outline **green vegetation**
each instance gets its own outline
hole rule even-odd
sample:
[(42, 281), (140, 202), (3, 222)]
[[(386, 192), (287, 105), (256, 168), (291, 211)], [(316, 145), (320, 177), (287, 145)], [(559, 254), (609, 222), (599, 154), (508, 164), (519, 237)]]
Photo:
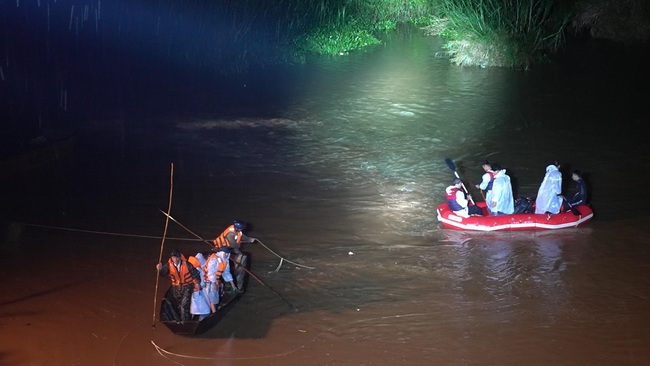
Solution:
[(444, 21), (436, 23), (438, 33), (448, 41), (445, 47), (450, 55), (452, 62), (459, 65), (498, 66), (528, 68), (534, 63), (545, 59), (548, 53), (556, 50), (564, 42), (564, 32), (569, 20), (569, 13), (559, 8), (553, 0), (440, 0), (440, 14)]
[(364, 27), (358, 25), (354, 22), (338, 26), (333, 26), (318, 28), (300, 39), (300, 46), (305, 51), (320, 54), (328, 54), (330, 55), (343, 54), (351, 50), (357, 50), (371, 45), (381, 43), (378, 39)]
[(190, 54), (194, 55), (200, 50), (202, 62), (194, 61), (200, 63), (212, 60), (222, 67), (228, 64), (233, 64), (233, 72), (241, 71), (254, 64), (290, 63), (303, 61), (306, 54), (337, 55), (380, 43), (379, 39), (385, 32), (394, 30), (398, 22), (406, 22), (425, 26), (431, 12), (430, 0), (321, 0), (317, 1), (279, 0), (245, 0), (225, 2), (218, 2), (199, 0), (180, 2), (172, 0), (164, 0), (165, 8), (174, 10), (166, 13), (200, 12), (207, 22), (219, 23), (218, 35), (209, 41), (209, 48), (205, 49), (205, 42), (197, 40), (195, 45), (181, 44), (181, 48), (191, 47)]
[(650, 6), (641, 0), (626, 0), (624, 8), (615, 0), (336, 0), (245, 0), (226, 2), (216, 2), (201, 0), (180, 3), (174, 0), (162, 0), (171, 8), (201, 9), (208, 23), (218, 17), (219, 36), (209, 41), (211, 48), (206, 51), (204, 43), (193, 45), (189, 53), (206, 62), (215, 62), (220, 65), (235, 63), (237, 72), (256, 64), (291, 63), (304, 61), (306, 54), (340, 55), (379, 43), (384, 33), (395, 29), (398, 23), (408, 23), (424, 28), (427, 33), (442, 36), (446, 41), (445, 48), (453, 64), (487, 67), (498, 66), (525, 69), (536, 63), (544, 61), (563, 44), (567, 27), (586, 28), (604, 33), (605, 27), (594, 27), (607, 23), (607, 14), (616, 15), (617, 25), (637, 14), (644, 16), (650, 14)]
[(569, 20), (568, 11), (557, 6), (558, 0), (331, 0), (309, 1), (281, 0), (250, 0), (230, 3), (226, 9), (218, 9), (226, 19), (232, 19), (232, 31), (235, 35), (225, 38), (233, 40), (232, 51), (245, 50), (238, 53), (238, 64), (247, 66), (254, 60), (268, 62), (301, 62), (306, 54), (339, 55), (379, 43), (382, 33), (394, 30), (399, 22), (409, 23), (426, 28), (428, 32), (438, 34), (447, 40), (446, 48), (452, 62), (459, 65), (498, 66), (525, 68), (543, 59), (562, 44), (565, 30)]
[(424, 0), (405, 1), (401, 0), (322, 0), (316, 8), (307, 9), (307, 12), (316, 15), (308, 25), (304, 33), (297, 38), (297, 46), (306, 52), (334, 55), (343, 54), (349, 51), (380, 43), (377, 37), (384, 32), (394, 30), (398, 22), (408, 22), (420, 25), (430, 12), (430, 5)]

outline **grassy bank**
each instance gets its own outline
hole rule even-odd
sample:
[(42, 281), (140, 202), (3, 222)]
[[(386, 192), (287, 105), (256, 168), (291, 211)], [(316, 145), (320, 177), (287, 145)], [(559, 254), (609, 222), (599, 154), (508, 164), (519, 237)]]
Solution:
[(430, 27), (447, 40), (446, 48), (452, 62), (459, 65), (500, 66), (526, 68), (542, 59), (562, 43), (565, 28), (569, 19), (566, 10), (556, 5), (560, 0), (331, 0), (309, 1), (283, 0), (245, 0), (229, 2), (208, 2), (200, 0), (177, 1), (160, 0), (160, 14), (174, 14), (166, 20), (173, 27), (184, 19), (191, 18), (189, 37), (175, 37), (170, 43), (180, 57), (198, 66), (218, 65), (219, 72), (239, 72), (256, 65), (302, 62), (307, 54), (340, 55), (380, 43), (383, 34), (395, 29), (399, 22)]
[[(424, 25), (431, 14), (430, 0), (331, 0), (309, 1), (283, 0), (245, 0), (230, 2), (206, 2), (198, 0), (180, 3), (168, 0), (164, 4), (165, 9), (173, 9), (174, 13), (190, 12), (194, 13), (201, 12), (201, 17), (218, 25), (218, 36), (211, 37), (207, 50), (203, 47), (204, 58), (209, 57), (221, 63), (229, 61), (235, 65), (235, 71), (240, 71), (254, 64), (267, 64), (301, 62), (306, 54), (313, 53), (323, 55), (338, 55), (379, 43), (379, 39), (382, 33), (395, 29), (398, 22), (405, 22)], [(203, 45), (197, 45), (194, 49), (200, 49)], [(164, 9), (162, 13), (172, 13)]]
[(303, 10), (310, 20), (305, 26), (304, 32), (296, 37), (294, 44), (300, 52), (327, 55), (345, 54), (350, 51), (380, 43), (378, 38), (382, 33), (394, 30), (398, 22), (404, 22), (416, 24), (426, 24), (432, 10), (430, 2), (426, 0), (329, 0), (319, 2), (316, 6), (309, 5)]
[(248, 0), (232, 4), (225, 8), (215, 9), (226, 19), (232, 19), (230, 31), (234, 35), (221, 39), (232, 40), (232, 44), (221, 47), (235, 52), (237, 64), (246, 67), (254, 62), (277, 63), (301, 62), (306, 54), (339, 55), (380, 43), (381, 33), (394, 30), (399, 21), (427, 27), (429, 33), (438, 34), (447, 40), (445, 47), (452, 62), (458, 65), (495, 66), (525, 68), (543, 60), (563, 43), (565, 29), (570, 20), (570, 6), (559, 6), (559, 0), (327, 0), (302, 2), (287, 0)]
[(429, 33), (438, 34), (447, 40), (445, 47), (453, 64), (487, 67), (495, 66), (521, 68), (528, 68), (533, 64), (545, 60), (548, 54), (554, 52), (564, 41), (564, 31), (570, 19), (569, 7), (562, 8), (553, 0), (438, 0), (438, 21), (428, 28)]

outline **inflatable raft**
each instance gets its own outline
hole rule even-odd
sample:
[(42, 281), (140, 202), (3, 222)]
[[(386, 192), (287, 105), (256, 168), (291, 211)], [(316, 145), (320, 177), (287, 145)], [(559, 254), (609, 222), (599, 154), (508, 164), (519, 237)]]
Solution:
[(445, 228), (457, 230), (480, 231), (552, 230), (577, 227), (586, 223), (593, 218), (593, 210), (587, 205), (582, 205), (575, 207), (579, 213), (579, 216), (570, 211), (557, 214), (545, 214), (523, 213), (496, 216), (492, 216), (487, 213), (487, 208), (485, 202), (477, 202), (476, 204), (483, 210), (484, 216), (476, 216), (465, 218), (455, 215), (450, 209), (446, 202), (439, 205), (437, 211), (437, 218)]

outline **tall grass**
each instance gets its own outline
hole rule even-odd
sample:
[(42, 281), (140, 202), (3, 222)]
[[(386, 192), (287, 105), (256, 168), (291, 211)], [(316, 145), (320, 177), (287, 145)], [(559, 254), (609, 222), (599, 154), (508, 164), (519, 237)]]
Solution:
[(460, 65), (498, 66), (528, 68), (532, 64), (545, 59), (548, 53), (556, 50), (564, 42), (564, 32), (569, 20), (569, 12), (558, 6), (556, 0), (439, 0), (440, 12), (448, 20), (441, 35), (449, 41), (445, 47), (449, 53), (453, 62)]
[(398, 22), (420, 23), (425, 22), (431, 9), (428, 0), (321, 0), (317, 8), (307, 12), (314, 15), (303, 35), (299, 36), (297, 42), (300, 48), (307, 52), (322, 54), (340, 54), (372, 45), (380, 42), (377, 36), (384, 32), (394, 30)]
[[(381, 33), (395, 29), (397, 22), (425, 22), (430, 12), (429, 0), (252, 0), (220, 1), (190, 0), (183, 2), (172, 0), (159, 0), (171, 8), (200, 11), (204, 17), (214, 16), (220, 25), (218, 35), (214, 35), (207, 46), (218, 54), (217, 59), (227, 59), (234, 60), (238, 71), (245, 69), (254, 63), (282, 63), (301, 62), (307, 53), (328, 54), (339, 54), (363, 48), (380, 42), (378, 38)], [(201, 48), (203, 44), (195, 48)]]

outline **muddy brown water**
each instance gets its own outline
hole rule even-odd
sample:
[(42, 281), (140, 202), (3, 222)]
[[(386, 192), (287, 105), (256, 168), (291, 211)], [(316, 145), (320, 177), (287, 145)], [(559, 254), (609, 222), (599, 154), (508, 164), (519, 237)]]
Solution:
[[(3, 217), (7, 222), (2, 250), (0, 317), (0, 365), (646, 365), (650, 363), (649, 277), (650, 257), (647, 198), (642, 189), (650, 171), (647, 145), (637, 126), (648, 116), (647, 95), (636, 87), (648, 79), (637, 58), (610, 54), (610, 45), (579, 44), (554, 64), (527, 71), (452, 67), (440, 56), (441, 41), (408, 33), (374, 50), (333, 60), (314, 60), (289, 72), (252, 82), (236, 94), (248, 102), (270, 106), (262, 116), (239, 110), (209, 114), (219, 108), (188, 108), (213, 103), (226, 107), (225, 96), (196, 91), (179, 107), (188, 109), (160, 120), (145, 111), (115, 113), (115, 117), (88, 118), (74, 155), (42, 172), (3, 183)], [(252, 257), (252, 270), (265, 284), (251, 280), (245, 295), (220, 324), (199, 337), (175, 336), (154, 319), (168, 280), (161, 278), (156, 291), (155, 265), (160, 254), (165, 218), (158, 210), (167, 208), (173, 162), (172, 216), (203, 238), (211, 239), (236, 217), (251, 223), (249, 234), (291, 261), (316, 268), (311, 270), (285, 263), (277, 273), (279, 259), (260, 245), (246, 246)], [(534, 196), (547, 164), (556, 158), (564, 163), (566, 181), (572, 168), (586, 172), (596, 218), (585, 227), (554, 232), (470, 233), (441, 229), (434, 212), (453, 176), (443, 158), (452, 157), (469, 185), (481, 179), (480, 162), (486, 159), (501, 163), (511, 175), (518, 195)], [(208, 247), (171, 221), (164, 242), (164, 258), (176, 246), (189, 255)]]

